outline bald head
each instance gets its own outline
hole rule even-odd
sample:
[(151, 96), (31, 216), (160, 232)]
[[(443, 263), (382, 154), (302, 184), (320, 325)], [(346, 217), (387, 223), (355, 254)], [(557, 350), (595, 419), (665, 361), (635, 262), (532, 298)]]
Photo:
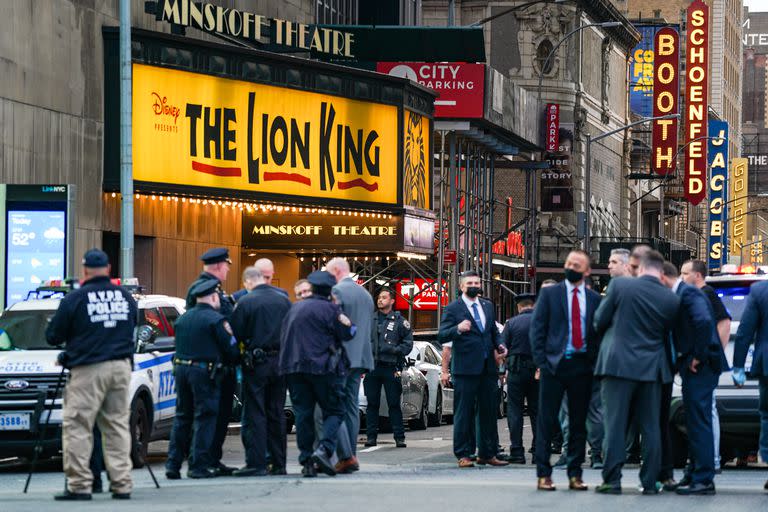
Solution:
[(653, 250), (650, 246), (644, 244), (640, 244), (633, 247), (631, 254), (629, 258), (629, 268), (631, 275), (637, 277), (640, 272), (640, 266), (642, 258), (647, 254)]
[(256, 261), (253, 266), (256, 269), (260, 272), (263, 278), (265, 283), (271, 285), (274, 274), (274, 266), (271, 260), (265, 258), (261, 258)]
[(326, 271), (333, 275), (337, 282), (349, 276), (350, 270), (349, 263), (343, 258), (339, 257), (335, 257), (330, 260), (326, 265)]

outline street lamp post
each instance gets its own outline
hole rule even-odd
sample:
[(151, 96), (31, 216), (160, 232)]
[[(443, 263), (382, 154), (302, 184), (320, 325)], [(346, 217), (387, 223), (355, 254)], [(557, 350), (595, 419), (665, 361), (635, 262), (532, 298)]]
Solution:
[(661, 116), (643, 118), (639, 120), (609, 131), (600, 134), (594, 137), (589, 134), (586, 135), (587, 140), (586, 145), (585, 182), (585, 219), (586, 225), (583, 249), (589, 253), (591, 252), (591, 231), (590, 227), (591, 219), (590, 202), (591, 188), (591, 144), (629, 128), (648, 122), (666, 119), (679, 118), (681, 114), (668, 114)]
[[(560, 46), (572, 36), (577, 33), (588, 28), (594, 27), (607, 28), (613, 28), (622, 26), (622, 22), (603, 22), (601, 23), (592, 23), (576, 27), (559, 40), (548, 54), (539, 71), (539, 77), (537, 89), (537, 100), (538, 112), (542, 111), (541, 99), (544, 74), (550, 62)], [(527, 226), (526, 230), (528, 241), (526, 245), (526, 250), (530, 253), (526, 260), (530, 260), (532, 268), (535, 270), (537, 265), (536, 246), (537, 200), (535, 196), (536, 184), (536, 177), (532, 175), (531, 184), (532, 192), (530, 192), (530, 201)], [(531, 292), (535, 292), (535, 280), (531, 280)], [(542, 153), (542, 160), (544, 160), (544, 153)]]

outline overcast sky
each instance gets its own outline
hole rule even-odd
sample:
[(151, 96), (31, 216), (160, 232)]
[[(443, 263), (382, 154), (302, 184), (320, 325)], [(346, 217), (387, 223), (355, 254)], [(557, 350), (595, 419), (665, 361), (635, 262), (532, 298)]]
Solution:
[(744, 5), (749, 7), (750, 12), (763, 12), (768, 11), (768, 0), (744, 0)]

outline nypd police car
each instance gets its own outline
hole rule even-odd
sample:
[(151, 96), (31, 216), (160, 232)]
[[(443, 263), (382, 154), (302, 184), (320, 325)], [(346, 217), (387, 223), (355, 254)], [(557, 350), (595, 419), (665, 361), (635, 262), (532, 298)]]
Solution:
[[(61, 448), (62, 392), (54, 395), (61, 368), (55, 362), (60, 351), (46, 344), (45, 331), (66, 289), (59, 293), (43, 293), (54, 288), (46, 288), (30, 295), (29, 299), (14, 304), (0, 315), (0, 458), (31, 456), (42, 433), (42, 457), (56, 455)], [(169, 438), (175, 410), (176, 400), (172, 363), (174, 344), (174, 322), (184, 311), (184, 300), (168, 296), (135, 294), (139, 309), (139, 321), (138, 338), (130, 387), (131, 401), (130, 427), (132, 438), (131, 458), (136, 468), (144, 464), (149, 441)]]

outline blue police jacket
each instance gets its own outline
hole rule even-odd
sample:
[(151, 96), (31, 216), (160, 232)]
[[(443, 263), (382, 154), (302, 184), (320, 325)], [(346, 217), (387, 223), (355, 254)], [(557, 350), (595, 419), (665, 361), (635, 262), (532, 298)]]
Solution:
[(65, 343), (65, 351), (60, 360), (65, 367), (70, 368), (106, 361), (133, 357), (134, 343), (133, 335), (138, 316), (138, 310), (136, 302), (129, 292), (120, 286), (113, 284), (108, 276), (89, 279), (78, 289), (67, 294), (62, 300), (46, 331), (47, 343), (57, 346)]
[(346, 373), (349, 364), (335, 365), (333, 356), (343, 354), (343, 342), (353, 338), (354, 326), (345, 326), (340, 320), (342, 313), (341, 308), (325, 297), (314, 295), (293, 305), (284, 320), (281, 337), (279, 361), (279, 373), (283, 375), (302, 373), (321, 375), (331, 374), (342, 375)]

